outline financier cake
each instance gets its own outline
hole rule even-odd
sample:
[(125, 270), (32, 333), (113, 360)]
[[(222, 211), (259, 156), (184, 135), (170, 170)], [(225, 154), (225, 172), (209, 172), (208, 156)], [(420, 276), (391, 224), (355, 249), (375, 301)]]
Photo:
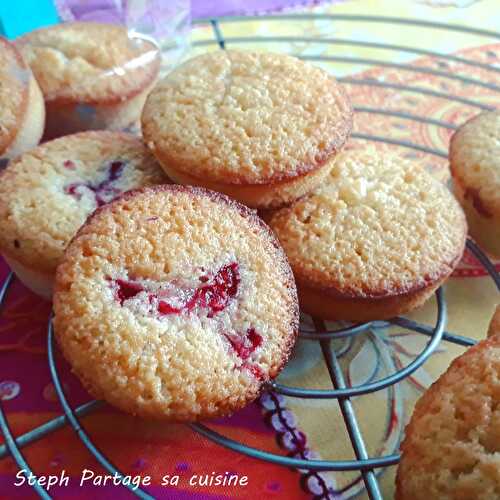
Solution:
[(47, 111), (46, 140), (63, 135), (90, 129), (104, 129), (121, 130), (134, 125), (139, 119), (146, 96), (156, 80), (159, 71), (160, 59), (158, 50), (151, 42), (139, 37), (129, 35), (125, 27), (115, 25), (85, 22), (59, 24), (36, 30), (16, 39), (15, 43), (32, 69), (44, 95)]
[(117, 132), (95, 131), (71, 135), (45, 143), (13, 160), (0, 175), (0, 252), (12, 269), (23, 282), (37, 294), (50, 299), (55, 271), (67, 245), (88, 216), (97, 208), (126, 191), (145, 186), (169, 182), (153, 157), (142, 144), (140, 140), (129, 134)]
[(450, 192), (415, 163), (391, 153), (381, 153), (373, 148), (358, 150), (348, 150), (339, 155), (329, 176), (321, 188), (289, 207), (279, 210), (270, 216), (270, 225), (277, 235), (287, 254), (297, 281), (301, 308), (311, 315), (327, 319), (341, 319), (359, 321), (388, 318), (409, 311), (422, 304), (450, 274), (459, 261), (463, 252), (466, 234), (466, 224), (463, 212)]
[(276, 208), (290, 203), (318, 186), (330, 171), (333, 157), (342, 148), (352, 129), (352, 110), (348, 98), (334, 78), (324, 71), (290, 56), (281, 54), (232, 51), (220, 51), (201, 55), (186, 62), (158, 83), (147, 99), (142, 116), (142, 128), (145, 141), (170, 177), (178, 183), (203, 186), (227, 194), (253, 208)]
[(256, 398), (265, 382), (277, 375), (288, 358), (298, 330), (298, 308), (295, 284), (285, 255), (269, 228), (250, 210), (223, 195), (196, 187), (160, 186), (128, 193), (96, 211), (71, 242), (57, 271), (54, 299), (56, 337), (67, 360), (92, 394), (127, 412), (144, 417), (174, 421), (193, 421), (231, 413)]
[(500, 258), (500, 111), (482, 113), (467, 122), (458, 129), (451, 139), (449, 157), (454, 189), (455, 194), (463, 207), (466, 215), (471, 236), (488, 252), (494, 256)]
[(14, 45), (0, 36), (0, 163), (4, 164), (8, 160), (37, 145), (43, 133), (45, 117), (45, 110), (43, 98), (38, 85), (31, 71)]
[(447, 370), (418, 401), (409, 424), (406, 429), (406, 436), (401, 446), (402, 456), (397, 475), (396, 500), (422, 500), (437, 499), (442, 500), (475, 499), (491, 500), (500, 498), (500, 339), (496, 337), (481, 342), (456, 359)]

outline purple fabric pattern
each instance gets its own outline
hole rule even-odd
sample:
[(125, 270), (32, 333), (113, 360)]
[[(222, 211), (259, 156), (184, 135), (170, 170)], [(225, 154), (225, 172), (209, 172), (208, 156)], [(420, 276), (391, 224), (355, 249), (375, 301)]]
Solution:
[(155, 37), (159, 40), (165, 39), (178, 40), (186, 36), (190, 25), (190, 0), (149, 0), (145, 1), (141, 0), (54, 0), (60, 18), (64, 21), (91, 21), (125, 25), (130, 29), (143, 34)]
[[(130, 11), (136, 9), (135, 4), (149, 5), (149, 15), (160, 19), (165, 10), (173, 11), (177, 3), (182, 3), (185, 9), (190, 0), (173, 1), (149, 0), (149, 2), (137, 2), (137, 0), (55, 0), (57, 9), (62, 19), (67, 20), (94, 21), (126, 24), (129, 20)], [(247, 15), (272, 12), (290, 8), (314, 5), (325, 3), (320, 0), (251, 0), (247, 1), (239, 0), (191, 0), (191, 18), (217, 17), (231, 15)]]
[(237, 0), (192, 0), (192, 18), (198, 18), (217, 17), (233, 15), (250, 15), (277, 12), (285, 9), (310, 6), (329, 2), (320, 0), (251, 0), (247, 1)]
[(125, 15), (125, 6), (126, 2), (109, 0), (55, 0), (55, 4), (60, 17), (65, 21), (94, 21), (118, 24), (123, 24), (126, 22)]

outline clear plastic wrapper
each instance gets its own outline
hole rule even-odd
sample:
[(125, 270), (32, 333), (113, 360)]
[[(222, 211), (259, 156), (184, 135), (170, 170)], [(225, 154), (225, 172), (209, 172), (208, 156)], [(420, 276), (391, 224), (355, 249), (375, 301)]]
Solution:
[(162, 56), (162, 71), (167, 71), (181, 60), (189, 47), (189, 35), (191, 23), (191, 4), (189, 0), (55, 0), (55, 4), (62, 21), (67, 22), (77, 21), (119, 24), (127, 27), (131, 37), (144, 37), (155, 41)]
[(190, 20), (190, 3), (186, 0), (164, 2), (160, 0), (56, 0), (55, 4), (62, 23), (28, 33), (17, 39), (16, 44), (33, 71), (43, 92), (47, 111), (45, 139), (49, 139), (83, 130), (102, 129), (137, 131), (141, 111), (147, 95), (161, 74), (165, 74), (181, 60), (188, 47)]

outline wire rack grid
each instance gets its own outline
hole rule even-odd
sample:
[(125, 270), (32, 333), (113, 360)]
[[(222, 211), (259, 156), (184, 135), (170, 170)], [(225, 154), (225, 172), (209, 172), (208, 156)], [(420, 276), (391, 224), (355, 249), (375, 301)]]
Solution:
[[(201, 424), (190, 424), (193, 430), (221, 445), (254, 458), (297, 469), (316, 471), (342, 471), (357, 470), (361, 472), (368, 497), (373, 500), (382, 498), (375, 470), (399, 463), (399, 454), (375, 457), (369, 457), (351, 401), (352, 397), (381, 390), (399, 382), (410, 375), (424, 363), (442, 340), (466, 347), (473, 345), (475, 340), (446, 331), (447, 307), (443, 289), (436, 291), (437, 315), (434, 325), (421, 324), (403, 317), (394, 318), (388, 321), (375, 321), (327, 331), (301, 329), (300, 338), (318, 342), (331, 379), (332, 389), (324, 390), (285, 386), (276, 382), (270, 383), (269, 390), (294, 398), (337, 399), (356, 458), (344, 461), (301, 459), (280, 455), (253, 448), (222, 435)], [(348, 385), (338, 360), (340, 352), (336, 352), (332, 344), (333, 339), (352, 337), (394, 325), (429, 337), (425, 347), (411, 363), (380, 380), (356, 386)], [(112, 474), (123, 475), (90, 438), (79, 420), (103, 405), (101, 401), (91, 401), (73, 409), (68, 401), (59, 376), (54, 354), (52, 323), (49, 317), (47, 332), (48, 361), (52, 380), (64, 414), (14, 438), (0, 400), (0, 426), (5, 442), (0, 448), (0, 459), (11, 455), (19, 468), (36, 477), (20, 449), (69, 424), (87, 448), (105, 470)], [(250, 42), (254, 43), (305, 42), (314, 41), (332, 45), (377, 48), (387, 52), (396, 51), (442, 59), (480, 68), (493, 73), (500, 73), (500, 67), (461, 57), (413, 47), (382, 43), (374, 43), (352, 39), (328, 38), (317, 39), (297, 36), (277, 37), (240, 37), (224, 38), (222, 26), (226, 23), (245, 22), (256, 18), (248, 17), (228, 17), (217, 19), (202, 19), (193, 21), (197, 25), (211, 25), (213, 38), (194, 42), (197, 47), (216, 45), (223, 51), (229, 46)], [(290, 21), (321, 20), (356, 23), (378, 23), (384, 25), (414, 26), (434, 30), (444, 30), (476, 35), (492, 40), (500, 40), (500, 33), (465, 26), (451, 25), (423, 20), (361, 15), (287, 14), (276, 16), (259, 16), (259, 20)], [(404, 70), (425, 73), (486, 88), (491, 91), (500, 92), (500, 85), (442, 70), (383, 60), (341, 56), (302, 56), (303, 59), (393, 67)], [(340, 81), (356, 85), (370, 85), (400, 92), (416, 93), (440, 98), (479, 110), (493, 109), (489, 105), (467, 98), (425, 88), (367, 79), (340, 77)], [(426, 153), (439, 158), (447, 158), (447, 152), (407, 141), (376, 135), (353, 133), (354, 138), (390, 144)], [(452, 123), (398, 111), (354, 106), (357, 111), (391, 116), (451, 130), (457, 127)], [(489, 273), (499, 291), (500, 277), (491, 260), (469, 239), (466, 246)], [(11, 272), (0, 287), (0, 309), (4, 303), (14, 276)], [(140, 498), (149, 499), (154, 498), (145, 491), (125, 484), (132, 494)], [(51, 498), (46, 490), (35, 482), (32, 487), (41, 498)]]

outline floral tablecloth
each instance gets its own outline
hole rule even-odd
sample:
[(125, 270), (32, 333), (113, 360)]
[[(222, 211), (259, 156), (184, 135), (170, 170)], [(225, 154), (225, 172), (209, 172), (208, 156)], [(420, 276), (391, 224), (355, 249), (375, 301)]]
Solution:
[[(364, 490), (359, 473), (307, 473), (260, 462), (220, 447), (191, 431), (187, 426), (145, 422), (122, 414), (106, 406), (82, 419), (83, 426), (97, 446), (124, 474), (152, 476), (152, 485), (144, 489), (158, 498), (178, 499), (191, 498), (351, 498)], [(238, 43), (239, 48), (264, 48), (306, 56), (346, 56), (403, 63), (412, 61), (416, 66), (433, 70), (424, 74), (391, 66), (379, 67), (369, 61), (362, 66), (344, 61), (319, 63), (338, 76), (348, 75), (358, 82), (344, 84), (358, 110), (355, 120), (355, 131), (400, 139), (446, 152), (451, 129), (369, 112), (370, 108), (381, 108), (458, 124), (480, 110), (465, 103), (464, 99), (490, 105), (498, 104), (498, 93), (484, 85), (473, 85), (440, 75), (441, 71), (500, 86), (499, 73), (449, 60), (422, 57), (415, 60), (416, 54), (348, 46), (330, 45), (314, 41), (289, 40), (285, 42)], [(20, 435), (62, 413), (48, 370), (46, 343), (50, 304), (39, 300), (15, 280), (0, 315), (0, 396), (14, 435)], [(231, 418), (208, 422), (209, 427), (252, 446), (283, 455), (329, 459), (354, 459), (337, 402), (290, 399), (266, 392), (258, 401)], [(237, 45), (230, 38), (258, 36), (262, 37), (353, 38), (398, 44), (445, 52), (456, 51), (461, 57), (500, 66), (500, 42), (481, 36), (388, 25), (312, 19), (297, 22), (256, 20), (219, 25), (229, 47)], [(463, 349), (444, 342), (428, 362), (405, 382), (389, 389), (353, 400), (370, 456), (397, 451), (404, 427), (416, 399)], [(63, 470), (72, 480), (68, 486), (54, 487), (49, 493), (56, 498), (130, 498), (124, 487), (77, 485), (84, 469), (89, 469), (100, 475), (105, 473), (70, 427), (65, 427), (22, 449), (28, 462), (37, 475), (60, 474)], [(409, 362), (422, 350), (426, 337), (394, 328), (357, 337), (353, 342), (336, 341), (349, 384), (357, 384), (378, 378)], [(484, 337), (493, 306), (499, 299), (494, 284), (468, 251), (445, 289), (449, 312), (448, 330), (478, 339)], [(493, 28), (496, 0), (483, 0), (466, 9), (434, 9), (418, 3), (361, 0), (313, 8), (307, 12), (321, 13), (394, 15)], [(280, 382), (304, 387), (331, 388), (318, 343), (301, 340)], [(17, 469), (11, 457), (0, 460), (0, 498), (31, 498), (36, 496), (27, 485), (15, 487)], [(248, 477), (248, 485), (235, 487), (189, 485), (192, 476), (228, 472)], [(62, 381), (72, 406), (80, 405), (90, 399), (58, 355)], [(446, 159), (402, 147), (401, 154), (416, 157), (444, 183), (448, 179)], [(193, 31), (193, 53), (217, 49), (212, 25), (196, 25)], [(358, 84), (360, 79), (427, 89), (426, 94)], [(380, 472), (379, 481), (385, 498), (392, 498), (395, 467)], [(410, 317), (431, 325), (437, 314), (434, 300)], [(162, 477), (180, 476), (178, 485), (162, 486)], [(7, 276), (7, 266), (0, 261), (0, 278)], [(358, 147), (363, 140), (353, 139), (349, 147)], [(459, 100), (447, 100), (446, 95), (457, 95)], [(379, 148), (400, 147), (378, 144)]]

